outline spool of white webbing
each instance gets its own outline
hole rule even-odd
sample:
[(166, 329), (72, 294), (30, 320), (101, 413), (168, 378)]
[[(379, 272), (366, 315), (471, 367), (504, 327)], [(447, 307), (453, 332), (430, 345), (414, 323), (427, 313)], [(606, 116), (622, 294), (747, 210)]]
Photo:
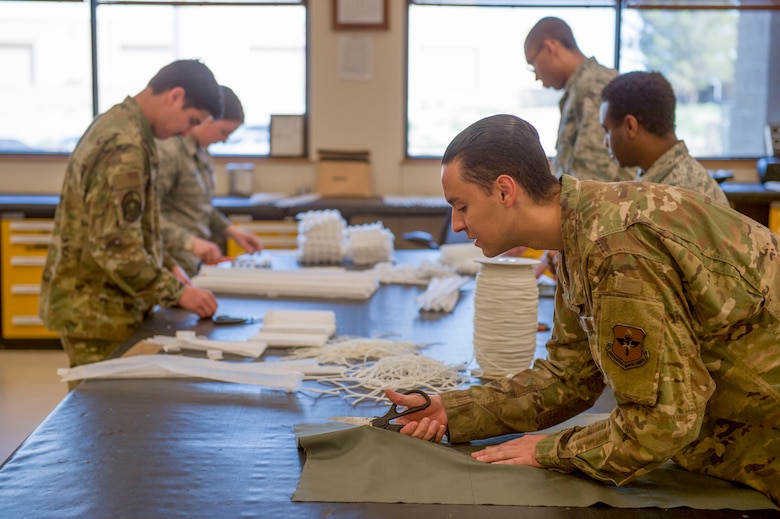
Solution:
[(530, 366), (534, 356), (538, 323), (538, 288), (534, 271), (539, 262), (533, 259), (513, 257), (500, 257), (481, 260), (482, 266), (476, 278), (473, 348), (479, 369), (471, 371), (476, 376), (493, 379), (511, 375)]

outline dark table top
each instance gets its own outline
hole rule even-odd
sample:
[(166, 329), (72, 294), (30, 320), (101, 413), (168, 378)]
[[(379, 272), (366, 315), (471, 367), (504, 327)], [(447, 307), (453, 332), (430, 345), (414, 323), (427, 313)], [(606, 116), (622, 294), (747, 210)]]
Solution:
[[(390, 197), (389, 201), (384, 197), (352, 198), (327, 198), (309, 195), (285, 197), (256, 202), (251, 198), (220, 196), (214, 198), (213, 205), (227, 215), (247, 215), (256, 220), (278, 220), (295, 217), (298, 213), (313, 210), (338, 209), (347, 220), (355, 216), (402, 216), (406, 215), (423, 216), (444, 216), (450, 207), (442, 197)], [(7, 218), (52, 218), (59, 201), (59, 195), (13, 194), (0, 194), (0, 216)]]
[[(644, 509), (475, 506), (354, 503), (290, 502), (305, 461), (292, 432), (294, 424), (326, 422), (327, 417), (349, 415), (374, 416), (387, 406), (371, 403), (352, 405), (339, 396), (318, 396), (306, 392), (288, 393), (250, 385), (188, 379), (153, 379), (145, 380), (86, 380), (70, 393), (0, 468), (0, 517), (269, 517), (279, 518), (310, 517), (409, 517), (646, 518), (734, 518), (735, 510), (705, 511), (686, 509)], [(369, 301), (256, 299), (243, 297), (220, 297), (219, 313), (248, 317), (261, 316), (269, 309), (334, 310), (339, 334), (369, 337), (388, 336), (430, 345), (422, 353), (449, 362), (469, 362), (472, 356), (473, 286), (465, 288), (453, 314), (419, 313), (413, 302), (422, 288), (394, 285), (381, 287)], [(179, 309), (157, 311), (125, 345), (123, 351), (140, 339), (156, 334), (172, 335), (176, 329), (192, 329), (213, 339), (244, 339), (253, 335), (261, 324), (219, 326)], [(404, 261), (415, 262), (434, 253), (428, 251), (403, 251), (397, 255)], [(540, 298), (540, 321), (552, 321), (552, 299)], [(777, 517), (773, 511), (739, 512), (739, 518)], [(537, 352), (542, 351), (549, 332), (537, 336)], [(269, 357), (280, 356), (281, 350), (268, 350)], [(317, 387), (317, 382), (305, 381), (306, 387)]]

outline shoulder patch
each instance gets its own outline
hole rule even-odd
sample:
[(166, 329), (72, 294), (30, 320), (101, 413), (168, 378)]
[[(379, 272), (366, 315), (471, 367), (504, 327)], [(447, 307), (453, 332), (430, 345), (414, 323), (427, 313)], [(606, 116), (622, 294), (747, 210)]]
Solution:
[(142, 200), (139, 191), (129, 191), (122, 197), (122, 211), (123, 217), (126, 221), (131, 223), (136, 221), (140, 218), (142, 210)]
[(646, 334), (642, 329), (621, 324), (616, 324), (613, 328), (613, 341), (607, 349), (608, 356), (623, 369), (637, 368), (648, 362), (649, 355), (643, 344)]

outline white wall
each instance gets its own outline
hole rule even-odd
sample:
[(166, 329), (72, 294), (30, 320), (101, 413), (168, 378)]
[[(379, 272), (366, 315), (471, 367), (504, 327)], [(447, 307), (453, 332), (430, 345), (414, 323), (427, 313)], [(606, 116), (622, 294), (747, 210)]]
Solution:
[[(309, 148), (312, 161), (296, 159), (260, 159), (255, 161), (255, 190), (292, 194), (315, 189), (316, 150), (321, 148), (366, 149), (371, 153), (374, 192), (379, 195), (391, 194), (436, 195), (441, 193), (438, 161), (418, 161), (414, 164), (404, 164), (404, 45), (405, 1), (389, 0), (389, 31), (332, 31), (332, 2), (318, 1), (309, 3), (310, 29), (310, 61)], [(59, 193), (67, 159), (0, 158), (0, 175), (3, 180), (0, 190), (5, 193)], [(368, 80), (347, 80), (338, 78), (338, 39), (349, 34), (369, 37), (372, 50), (372, 77)], [(218, 194), (226, 193), (228, 184), (224, 170), (224, 160), (218, 160)]]

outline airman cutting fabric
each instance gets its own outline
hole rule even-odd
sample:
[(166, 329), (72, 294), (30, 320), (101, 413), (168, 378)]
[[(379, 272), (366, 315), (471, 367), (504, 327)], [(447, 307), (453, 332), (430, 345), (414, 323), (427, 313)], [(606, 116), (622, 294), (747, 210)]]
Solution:
[[(546, 428), (588, 409), (608, 385), (618, 404), (607, 420), (549, 435), (529, 435), (478, 451), (473, 456), (483, 462), (529, 465), (567, 472), (578, 470), (598, 480), (624, 485), (671, 459), (685, 469), (752, 486), (780, 504), (780, 260), (778, 237), (769, 229), (707, 196), (682, 188), (643, 182), (600, 183), (550, 175), (535, 128), (519, 118), (507, 115), (490, 117), (473, 124), (454, 139), (443, 157), (442, 180), (445, 196), (453, 208), (453, 230), (465, 230), (489, 258), (517, 245), (559, 251), (553, 334), (547, 345), (547, 358), (507, 379), (431, 397), (431, 407), (410, 417), (401, 433), (428, 440), (440, 440), (448, 427), (450, 441), (457, 442)], [(393, 402), (416, 406), (420, 397), (387, 392)]]

